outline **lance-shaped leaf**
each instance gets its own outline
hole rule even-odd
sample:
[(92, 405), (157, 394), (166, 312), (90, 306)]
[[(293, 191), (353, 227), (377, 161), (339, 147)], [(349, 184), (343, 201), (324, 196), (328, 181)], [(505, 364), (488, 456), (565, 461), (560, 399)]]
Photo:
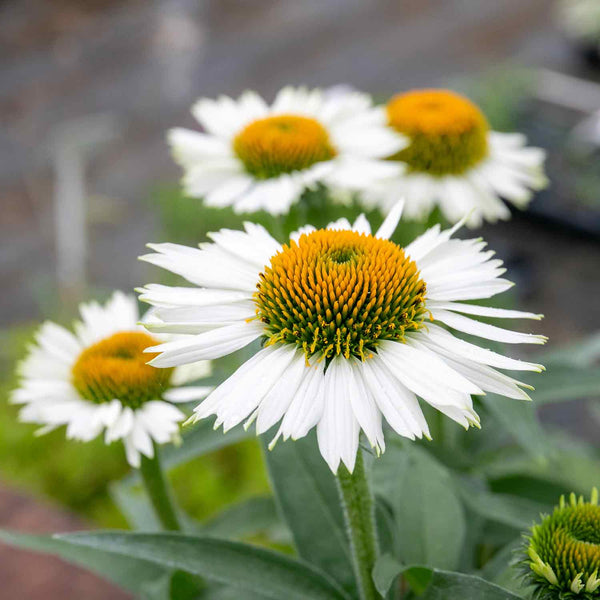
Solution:
[(330, 575), (346, 590), (351, 594), (355, 593), (352, 560), (338, 491), (335, 479), (320, 454), (314, 434), (310, 434), (306, 438), (292, 442), (279, 442), (271, 452), (265, 446), (265, 455), (272, 486), (282, 517), (290, 528), (298, 555), (304, 560), (313, 564)]
[(275, 552), (242, 543), (206, 537), (194, 537), (170, 533), (159, 534), (120, 532), (91, 532), (57, 536), (56, 540), (82, 549), (94, 549), (150, 562), (160, 567), (183, 571), (203, 577), (207, 580), (237, 588), (242, 593), (256, 593), (274, 600), (349, 600), (348, 596), (327, 576), (312, 566)]
[(404, 566), (388, 555), (383, 555), (378, 559), (373, 572), (373, 577), (378, 590), (384, 597), (392, 587), (399, 576), (404, 576), (418, 596), (419, 600), (447, 600), (451, 599), (470, 600), (521, 600), (520, 597), (496, 585), (486, 581), (476, 576), (417, 566)]

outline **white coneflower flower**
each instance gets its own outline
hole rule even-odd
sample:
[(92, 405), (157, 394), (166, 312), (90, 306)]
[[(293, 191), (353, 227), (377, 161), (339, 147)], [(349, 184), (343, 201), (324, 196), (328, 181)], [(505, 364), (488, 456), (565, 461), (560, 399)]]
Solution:
[(508, 134), (491, 131), (485, 117), (476, 105), (450, 90), (416, 90), (395, 96), (385, 107), (390, 128), (410, 138), (410, 145), (389, 158), (404, 166), (400, 177), (392, 177), (372, 191), (368, 199), (388, 210), (400, 196), (406, 199), (406, 213), (408, 217), (424, 219), (437, 205), (448, 220), (454, 223), (466, 216), (468, 226), (479, 226), (484, 219), (491, 222), (510, 217), (510, 211), (501, 199), (505, 199), (520, 208), (525, 208), (532, 197), (532, 190), (539, 190), (547, 184), (543, 168), (545, 153), (540, 148), (526, 147), (526, 137), (517, 133)]
[(191, 110), (204, 129), (205, 133), (182, 129), (171, 129), (169, 137), (175, 159), (184, 169), (184, 186), (187, 194), (194, 197), (202, 197), (207, 205), (217, 207), (232, 206), (236, 212), (265, 210), (272, 214), (285, 214), (306, 188), (321, 183), (344, 189), (364, 189), (380, 178), (398, 172), (398, 166), (379, 160), (396, 152), (406, 145), (406, 139), (386, 127), (385, 113), (373, 107), (369, 96), (358, 92), (324, 95), (318, 90), (286, 87), (279, 92), (271, 106), (254, 92), (247, 91), (237, 100), (223, 96), (216, 100), (200, 99)]
[(574, 39), (588, 44), (595, 45), (600, 52), (600, 2), (597, 0), (561, 0), (558, 4), (558, 16), (561, 25), (567, 34)]
[(153, 441), (162, 444), (177, 438), (180, 421), (186, 417), (173, 403), (200, 400), (211, 390), (206, 387), (175, 387), (210, 374), (210, 363), (204, 361), (174, 369), (160, 369), (147, 365), (148, 357), (143, 351), (162, 339), (151, 336), (138, 322), (139, 316), (135, 298), (116, 291), (104, 307), (93, 301), (80, 306), (81, 321), (76, 322), (74, 333), (52, 322), (46, 322), (39, 330), (26, 358), (19, 365), (20, 387), (13, 392), (12, 401), (23, 405), (20, 411), (20, 421), (44, 425), (40, 434), (66, 424), (66, 438), (88, 442), (104, 431), (106, 443), (123, 439), (128, 462), (135, 467), (140, 466), (140, 454), (153, 458)]
[(260, 435), (281, 421), (276, 437), (299, 439), (316, 425), (321, 453), (335, 473), (341, 460), (352, 471), (361, 429), (377, 452), (384, 450), (382, 415), (397, 433), (412, 439), (430, 434), (419, 404), (419, 397), (465, 427), (479, 422), (470, 396), (488, 391), (519, 399), (528, 399), (519, 382), (494, 368), (539, 371), (541, 366), (509, 358), (456, 337), (447, 328), (506, 343), (545, 343), (543, 336), (520, 333), (479, 322), (468, 315), (503, 318), (541, 318), (534, 314), (486, 307), (463, 302), (488, 298), (508, 289), (513, 284), (499, 277), (505, 270), (481, 240), (452, 240), (453, 230), (441, 231), (437, 225), (403, 249), (388, 239), (398, 223), (401, 208), (397, 205), (374, 236), (364, 215), (351, 226), (344, 218), (319, 231), (307, 226), (282, 246), (260, 226), (246, 222), (245, 231), (223, 230), (210, 234), (212, 241), (195, 249), (173, 244), (151, 244), (156, 253), (141, 258), (183, 276), (197, 287), (146, 286), (140, 298), (153, 305), (161, 322), (147, 325), (153, 331), (191, 334), (187, 338), (148, 349), (160, 354), (150, 362), (158, 367), (170, 367), (229, 354), (261, 338), (265, 345), (195, 409), (195, 420), (217, 414), (216, 424), (227, 430), (243, 421), (255, 422)]

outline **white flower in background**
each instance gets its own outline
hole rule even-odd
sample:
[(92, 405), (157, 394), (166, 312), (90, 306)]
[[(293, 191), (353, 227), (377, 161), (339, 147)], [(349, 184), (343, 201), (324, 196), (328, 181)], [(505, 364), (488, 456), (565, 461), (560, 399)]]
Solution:
[(364, 215), (351, 226), (344, 218), (319, 231), (307, 225), (282, 246), (260, 226), (246, 222), (245, 231), (222, 230), (209, 235), (212, 240), (196, 249), (174, 244), (150, 244), (155, 253), (141, 258), (180, 275), (197, 287), (146, 286), (140, 298), (152, 304), (160, 321), (146, 325), (152, 331), (190, 334), (185, 338), (148, 349), (159, 354), (150, 364), (168, 368), (195, 361), (222, 357), (261, 338), (265, 345), (195, 409), (195, 420), (214, 415), (226, 431), (245, 420), (246, 426), (255, 421), (258, 435), (281, 422), (275, 438), (301, 438), (316, 425), (321, 454), (335, 473), (341, 459), (349, 470), (353, 469), (361, 428), (377, 452), (385, 450), (382, 416), (398, 434), (412, 439), (430, 435), (418, 397), (467, 428), (479, 421), (470, 396), (488, 391), (517, 399), (528, 399), (523, 384), (495, 369), (539, 371), (544, 367), (512, 359), (453, 336), (451, 329), (506, 343), (544, 343), (545, 337), (515, 332), (481, 322), (468, 316), (539, 319), (539, 315), (464, 303), (492, 297), (513, 285), (500, 277), (505, 270), (481, 240), (453, 240), (454, 229), (443, 231), (436, 225), (403, 249), (389, 240), (400, 218), (401, 207), (397, 205), (374, 236)]
[(143, 350), (162, 339), (152, 336), (140, 325), (136, 299), (116, 291), (104, 307), (93, 301), (80, 306), (81, 321), (76, 322), (74, 333), (52, 322), (45, 322), (37, 333), (28, 355), (19, 365), (20, 387), (13, 392), (12, 401), (22, 405), (19, 416), (22, 422), (42, 424), (41, 434), (66, 424), (66, 438), (88, 442), (104, 431), (106, 444), (123, 439), (128, 461), (133, 467), (140, 467), (140, 453), (152, 459), (154, 453), (153, 442), (161, 444), (177, 439), (180, 421), (186, 417), (173, 403), (194, 401), (202, 398), (212, 389), (205, 387), (176, 387), (182, 384), (210, 374), (210, 363), (204, 361), (173, 369), (157, 369), (146, 364), (149, 357)]
[(574, 39), (587, 43), (594, 44), (600, 49), (600, 2), (597, 0), (561, 0), (558, 4), (558, 18), (562, 27), (568, 35)]
[(424, 220), (437, 205), (448, 220), (454, 223), (466, 216), (468, 226), (478, 226), (485, 220), (492, 222), (510, 217), (510, 212), (502, 199), (524, 209), (532, 198), (532, 190), (539, 190), (547, 185), (543, 167), (545, 156), (544, 150), (526, 146), (526, 137), (517, 133), (508, 134), (491, 131), (485, 117), (477, 106), (464, 97), (447, 90), (417, 90), (395, 96), (385, 106), (390, 128), (410, 138), (410, 145), (389, 158), (404, 167), (401, 176), (390, 178), (374, 189), (367, 199), (387, 211), (394, 205), (398, 197), (406, 198), (406, 216)]
[(224, 96), (214, 100), (201, 98), (191, 110), (204, 129), (205, 133), (180, 128), (169, 131), (169, 139), (175, 160), (184, 168), (184, 189), (189, 196), (203, 198), (207, 205), (215, 207), (233, 206), (236, 212), (265, 210), (274, 215), (287, 213), (291, 205), (297, 201), (305, 189), (319, 183), (350, 190), (365, 189), (375, 181), (398, 172), (398, 166), (380, 159), (397, 152), (407, 144), (405, 138), (386, 127), (385, 113), (373, 107), (369, 95), (356, 92), (325, 94), (318, 90), (286, 87), (280, 91), (270, 106), (254, 92), (246, 92), (237, 100)]

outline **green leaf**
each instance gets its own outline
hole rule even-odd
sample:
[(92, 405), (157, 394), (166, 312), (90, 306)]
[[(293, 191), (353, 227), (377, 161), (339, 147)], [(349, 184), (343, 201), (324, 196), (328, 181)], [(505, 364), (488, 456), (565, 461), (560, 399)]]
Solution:
[(431, 567), (453, 569), (458, 565), (466, 531), (464, 511), (456, 491), (449, 471), (427, 452), (413, 444), (389, 445), (384, 455), (374, 463), (374, 482), (376, 491), (384, 497), (393, 510), (400, 544), (400, 555), (407, 564), (423, 564)]
[(172, 573), (168, 572), (160, 579), (147, 583), (141, 584), (142, 596), (148, 600), (198, 600), (199, 595), (205, 591), (206, 586), (200, 578), (181, 571), (176, 571)]
[(535, 404), (542, 404), (555, 403), (575, 400), (596, 398), (600, 396), (600, 368), (594, 367), (583, 369), (578, 369), (571, 367), (553, 366), (546, 371), (535, 384), (536, 390), (532, 394)]
[(413, 591), (423, 600), (519, 600), (519, 597), (500, 587), (475, 576), (418, 566), (404, 566), (389, 555), (383, 555), (378, 560), (373, 571), (373, 578), (379, 592), (385, 596), (389, 591), (397, 578), (401, 575), (409, 582)]
[(223, 538), (242, 538), (271, 528), (280, 524), (274, 499), (270, 497), (256, 497), (229, 507), (202, 524), (202, 534)]
[(356, 594), (356, 586), (353, 574), (352, 560), (338, 491), (335, 479), (319, 452), (315, 437), (312, 433), (304, 439), (277, 444), (271, 452), (265, 447), (265, 456), (270, 477), (276, 500), (283, 518), (291, 530), (295, 546), (299, 556), (332, 576), (349, 593)]
[[(113, 582), (123, 588), (133, 592), (139, 592), (145, 584), (150, 587), (170, 577), (170, 569), (161, 568), (151, 562), (136, 558), (112, 553), (106, 550), (76, 546), (47, 536), (30, 535), (0, 530), (0, 540), (7, 544), (20, 548), (37, 552), (55, 555), (70, 563), (83, 567)], [(159, 596), (145, 595), (151, 598), (159, 598)], [(163, 596), (166, 600), (170, 596)]]
[(545, 435), (536, 413), (534, 402), (519, 401), (502, 397), (492, 394), (488, 394), (480, 399), (489, 413), (493, 415), (508, 435), (512, 436), (521, 447), (535, 457), (542, 458), (548, 454), (549, 448), (545, 439)]
[(508, 526), (518, 530), (528, 529), (539, 517), (541, 513), (550, 511), (552, 506), (509, 494), (497, 494), (479, 488), (463, 479), (456, 478), (455, 482), (463, 500), (468, 507), (476, 513), (488, 519)]
[(514, 594), (492, 583), (486, 581), (476, 576), (450, 572), (434, 571), (430, 584), (424, 594), (420, 596), (421, 600), (447, 600), (451, 599), (470, 600), (521, 600), (521, 597)]
[(540, 362), (547, 366), (556, 364), (580, 368), (590, 366), (600, 359), (600, 333), (596, 333), (588, 337), (579, 340), (568, 346), (546, 352), (539, 357)]
[(258, 593), (275, 600), (348, 600), (348, 596), (328, 577), (311, 566), (274, 552), (242, 543), (205, 537), (194, 537), (170, 533), (157, 534), (121, 532), (92, 532), (61, 535), (56, 540), (75, 547), (95, 549), (151, 562), (160, 567), (183, 571), (234, 587), (243, 592)]
[[(546, 432), (546, 440), (555, 450), (548, 460), (541, 461), (509, 448), (504, 452), (497, 453), (494, 459), (480, 466), (480, 469), (492, 483), (492, 487), (497, 491), (525, 496), (553, 505), (557, 503), (560, 495), (572, 491), (578, 494), (589, 494), (591, 484), (600, 480), (600, 456), (597, 449), (579, 440), (572, 440), (562, 432)], [(551, 495), (537, 493), (547, 488)], [(500, 489), (498, 482), (504, 482)]]
[(392, 509), (384, 499), (380, 497), (375, 497), (375, 518), (380, 551), (382, 553), (389, 553), (393, 555), (397, 554), (399, 550), (399, 542)]
[(133, 529), (147, 531), (161, 531), (162, 527), (157, 517), (144, 489), (140, 485), (126, 484), (122, 481), (113, 483), (110, 487), (110, 495), (121, 511), (127, 522)]

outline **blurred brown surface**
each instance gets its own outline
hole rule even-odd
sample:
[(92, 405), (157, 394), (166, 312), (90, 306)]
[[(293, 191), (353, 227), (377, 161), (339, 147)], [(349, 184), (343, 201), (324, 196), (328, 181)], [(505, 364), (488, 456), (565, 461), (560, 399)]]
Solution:
[[(0, 544), (0, 595), (1, 599), (38, 600), (80, 599), (91, 600), (125, 600), (131, 597), (90, 573), (51, 557), (19, 550)], [(78, 519), (56, 508), (41, 503), (27, 496), (0, 486), (0, 527), (30, 533), (65, 532), (90, 528)]]

